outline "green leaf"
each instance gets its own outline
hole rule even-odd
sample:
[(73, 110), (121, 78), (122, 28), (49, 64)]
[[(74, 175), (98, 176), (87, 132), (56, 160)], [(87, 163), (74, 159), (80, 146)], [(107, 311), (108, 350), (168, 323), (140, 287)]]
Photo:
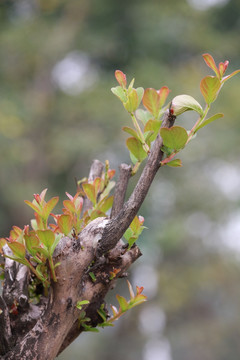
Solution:
[(152, 134), (149, 139), (151, 142), (154, 141), (157, 136), (158, 133), (162, 123), (162, 121), (155, 120), (151, 120), (151, 118), (146, 124), (144, 128), (144, 133), (148, 132), (148, 131), (152, 132)]
[(26, 250), (24, 245), (18, 242), (8, 242), (7, 244), (12, 251), (15, 256), (21, 259), (24, 259), (25, 258)]
[(134, 233), (137, 233), (139, 231), (141, 224), (139, 220), (138, 216), (135, 216), (130, 226)]
[(56, 205), (58, 203), (59, 197), (54, 197), (52, 198), (45, 204), (43, 208), (42, 215), (45, 221), (47, 220), (49, 216), (53, 209)]
[(96, 205), (96, 199), (95, 188), (92, 184), (86, 183), (85, 182), (82, 186), (85, 193), (88, 198), (93, 204), (94, 205)]
[(138, 108), (142, 100), (144, 92), (144, 89), (142, 87), (138, 87), (137, 89), (136, 87), (136, 91), (138, 96), (138, 103), (137, 108)]
[(6, 243), (7, 243), (5, 238), (0, 238), (0, 253), (2, 248)]
[(96, 282), (96, 277), (94, 273), (93, 272), (89, 272), (89, 276), (90, 276), (92, 281), (95, 282)]
[(107, 320), (107, 315), (103, 308), (101, 306), (100, 309), (97, 310), (98, 314), (100, 315), (104, 322)]
[(106, 213), (112, 206), (114, 198), (114, 196), (110, 196), (110, 197), (105, 198), (101, 200), (102, 201), (98, 203), (98, 210), (99, 210), (104, 213)]
[[(51, 247), (50, 251), (50, 255), (52, 255), (57, 245), (61, 239), (62, 235), (61, 234), (57, 234), (57, 236), (55, 233), (55, 238), (54, 242)], [(58, 266), (56, 263), (54, 267), (57, 267)], [(59, 265), (61, 264), (59, 263), (58, 263)]]
[(29, 206), (37, 213), (41, 216), (42, 213), (40, 208), (38, 208), (40, 207), (27, 200), (24, 200), (25, 203)]
[(137, 139), (133, 137), (131, 137), (126, 140), (127, 149), (128, 148), (130, 152), (131, 153), (132, 153), (137, 160), (141, 162), (142, 161), (147, 157), (147, 154), (143, 148), (142, 143)]
[[(138, 163), (138, 164), (142, 163), (132, 154), (134, 153), (130, 152), (130, 158), (131, 160), (134, 165)], [(139, 165), (138, 166), (139, 168)]]
[(124, 237), (127, 241), (128, 242), (131, 237), (132, 237), (134, 233), (132, 229), (129, 227), (125, 232), (123, 236), (124, 236)]
[(91, 212), (90, 216), (90, 220), (93, 220), (99, 217), (105, 217), (106, 215), (105, 213), (97, 209), (95, 209)]
[(130, 92), (128, 94), (128, 100), (123, 104), (126, 110), (130, 113), (134, 112), (137, 108), (138, 108), (139, 104), (138, 94), (136, 89), (132, 88)]
[(36, 232), (38, 237), (40, 241), (41, 242), (43, 243), (45, 247), (49, 250), (53, 244), (55, 239), (55, 234), (50, 230), (37, 230)]
[(150, 148), (150, 146), (152, 141), (154, 141), (154, 139), (155, 139), (157, 135), (155, 136), (154, 132), (152, 131), (148, 131), (144, 133), (145, 144), (146, 142)]
[(201, 80), (200, 87), (201, 92), (205, 100), (208, 105), (215, 101), (221, 87), (221, 83), (219, 79), (217, 77), (211, 76), (206, 76)]
[(174, 149), (172, 149), (164, 145), (161, 147), (161, 151), (164, 152), (164, 155), (165, 153), (168, 158), (174, 151)]
[(127, 301), (123, 296), (117, 295), (116, 296), (116, 297), (119, 303), (120, 307), (122, 311), (123, 312), (127, 310), (129, 305)]
[(80, 311), (82, 309), (83, 305), (86, 305), (90, 303), (89, 300), (81, 300), (83, 301), (78, 301), (76, 305), (76, 306)]
[(132, 90), (135, 80), (135, 78), (133, 78), (130, 83), (128, 87), (128, 91)]
[(122, 127), (122, 130), (126, 132), (131, 135), (137, 139), (138, 139), (140, 140), (138, 135), (136, 131), (133, 129), (129, 127), (125, 126), (126, 127)]
[(206, 119), (201, 123), (200, 124), (195, 130), (195, 132), (196, 132), (203, 127), (216, 120), (223, 117), (225, 115), (221, 113), (218, 113), (214, 115), (207, 119)]
[(35, 256), (36, 252), (37, 252), (35, 248), (33, 248), (39, 245), (39, 240), (35, 233), (32, 233), (28, 235), (26, 233), (24, 237), (26, 245), (28, 251), (31, 255)]
[(44, 277), (44, 276), (41, 270), (41, 265), (37, 265), (36, 270), (36, 271), (39, 276), (39, 279), (40, 277), (42, 281), (48, 280)]
[(40, 253), (41, 254), (46, 258), (48, 258), (49, 254), (47, 250), (42, 247), (38, 246), (35, 246), (31, 247), (35, 250), (36, 248), (36, 252)]
[(176, 150), (178, 150), (182, 149), (185, 145), (188, 139), (188, 134), (186, 130), (182, 127), (178, 126), (174, 126), (170, 128), (167, 128), (164, 127), (160, 129), (160, 133), (163, 140), (163, 144), (169, 148)]
[(141, 121), (145, 126), (147, 122), (151, 119), (153, 119), (153, 116), (149, 111), (141, 109), (137, 109), (136, 111), (136, 115), (137, 119)]
[(128, 250), (131, 249), (132, 245), (137, 241), (138, 237), (136, 236), (132, 236), (134, 237), (129, 238), (128, 243)]
[(181, 167), (182, 165), (182, 161), (179, 159), (175, 159), (173, 160), (172, 160), (166, 163), (167, 166), (174, 167)]
[(173, 98), (172, 103), (172, 108), (174, 112), (174, 115), (177, 116), (187, 111), (192, 110), (197, 112), (201, 115), (203, 114), (203, 110), (200, 104), (191, 96), (183, 94), (184, 95), (179, 95)]
[(115, 87), (111, 88), (112, 93), (118, 97), (121, 101), (122, 103), (126, 103), (128, 99), (127, 96), (126, 91), (124, 91), (124, 89), (120, 86)]
[(38, 224), (36, 220), (37, 219), (31, 219), (31, 221), (30, 221), (32, 229), (36, 231), (37, 230), (39, 229)]
[(63, 214), (64, 215), (60, 215), (57, 220), (57, 223), (61, 232), (62, 233), (67, 236), (72, 230), (73, 224), (73, 223), (71, 215), (67, 215)]
[(25, 258), (21, 258), (10, 256), (4, 254), (4, 258), (5, 257), (20, 263), (29, 267), (29, 263), (28, 262)]
[(229, 75), (226, 76), (222, 78), (222, 83), (225, 83), (226, 81), (240, 72), (240, 69), (235, 71)]
[(109, 195), (109, 194), (114, 187), (115, 185), (115, 181), (110, 181), (107, 186), (103, 192), (100, 197), (100, 199), (102, 199)]

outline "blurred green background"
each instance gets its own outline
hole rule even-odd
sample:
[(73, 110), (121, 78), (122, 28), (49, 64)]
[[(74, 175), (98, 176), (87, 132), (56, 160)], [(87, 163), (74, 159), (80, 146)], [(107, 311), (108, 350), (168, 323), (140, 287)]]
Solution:
[[(121, 0), (28, 0), (4, 1), (0, 2), (0, 222), (1, 236), (7, 236), (12, 225), (24, 226), (33, 214), (22, 202), (47, 187), (50, 196), (59, 194), (63, 201), (65, 191), (75, 193), (74, 177), (81, 178), (87, 175), (92, 159), (109, 160), (112, 168), (116, 167), (122, 162), (129, 162), (128, 151), (124, 148), (125, 136), (120, 127), (129, 124), (129, 119), (121, 104), (109, 91), (115, 85), (114, 70), (119, 69), (127, 73), (128, 79), (135, 77), (137, 86), (161, 88), (165, 84), (171, 89), (171, 97), (181, 94), (192, 94), (203, 106), (203, 100), (199, 88), (200, 78), (212, 72), (204, 64), (201, 53), (210, 52), (218, 62), (228, 59), (230, 63), (228, 72), (240, 68), (240, 0)], [(113, 329), (103, 329), (99, 334), (85, 333), (60, 355), (60, 360), (113, 360), (237, 360), (240, 354), (240, 206), (240, 103), (239, 99), (240, 79), (237, 75), (225, 85), (212, 110), (225, 113), (225, 117), (201, 130), (198, 136), (181, 155), (184, 166), (178, 169), (164, 168), (159, 172), (141, 212), (149, 229), (144, 231), (139, 243), (144, 255), (131, 269), (130, 278), (133, 285), (144, 286), (149, 301), (119, 320)], [(180, 117), (178, 123), (190, 128), (196, 115), (189, 113)], [(124, 280), (118, 283), (116, 291), (127, 296), (126, 284)], [(109, 301), (116, 305), (114, 294), (109, 294)], [(131, 187), (136, 180), (132, 178)]]

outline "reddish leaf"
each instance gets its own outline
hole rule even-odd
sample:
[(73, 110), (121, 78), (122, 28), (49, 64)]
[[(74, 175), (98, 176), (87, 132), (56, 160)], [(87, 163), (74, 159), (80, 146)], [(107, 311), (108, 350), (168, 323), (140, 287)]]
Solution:
[(144, 92), (143, 98), (142, 100), (143, 104), (147, 110), (148, 110), (153, 114), (154, 118), (157, 118), (158, 116), (159, 111), (161, 107), (160, 104), (160, 96), (156, 90), (152, 88), (147, 88)]
[(18, 239), (22, 234), (23, 230), (22, 232), (22, 229), (16, 226), (13, 226), (12, 230), (10, 232), (10, 239), (14, 241)]
[(108, 179), (111, 180), (114, 176), (116, 171), (113, 169), (109, 170), (108, 169), (107, 176), (108, 174)]
[(47, 188), (43, 190), (40, 195), (41, 204), (42, 204), (44, 200), (48, 189)]
[(170, 91), (168, 87), (166, 86), (164, 86), (159, 90), (156, 92), (159, 94), (160, 100), (160, 106), (161, 108), (164, 104), (167, 98)]
[(73, 201), (68, 200), (64, 200), (63, 203), (64, 207), (71, 213), (74, 213), (75, 211), (75, 207), (73, 203), (71, 202)]
[(222, 62), (219, 63), (219, 69), (220, 77), (222, 78), (227, 69), (228, 65), (229, 65), (229, 61), (225, 61), (224, 63)]
[(126, 76), (122, 71), (118, 70), (116, 70), (115, 73), (115, 77), (119, 84), (121, 86), (125, 88), (126, 88), (127, 84), (127, 81)]
[(202, 55), (206, 64), (214, 71), (218, 78), (220, 77), (220, 74), (215, 62), (213, 58), (210, 54), (207, 53)]
[(211, 76), (206, 76), (201, 80), (200, 87), (201, 92), (207, 104), (209, 104), (215, 101), (216, 98), (221, 87), (221, 83), (219, 79), (217, 77)]
[(146, 109), (150, 111), (156, 119), (158, 118), (160, 109), (164, 104), (169, 93), (169, 88), (165, 86), (160, 89), (161, 90), (156, 90), (152, 88), (148, 88), (144, 91), (144, 95), (142, 100), (144, 105)]

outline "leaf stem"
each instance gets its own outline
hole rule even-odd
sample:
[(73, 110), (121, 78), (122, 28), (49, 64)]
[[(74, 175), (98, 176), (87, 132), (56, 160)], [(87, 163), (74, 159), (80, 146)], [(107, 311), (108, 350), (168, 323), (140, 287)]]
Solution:
[(53, 281), (56, 282), (57, 282), (57, 278), (56, 277), (54, 266), (52, 258), (52, 256), (49, 256), (48, 260), (49, 262), (50, 269)]

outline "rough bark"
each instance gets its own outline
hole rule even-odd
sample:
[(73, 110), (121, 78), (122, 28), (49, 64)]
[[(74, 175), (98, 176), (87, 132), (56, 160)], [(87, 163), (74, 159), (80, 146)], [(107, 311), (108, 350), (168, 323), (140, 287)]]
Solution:
[[(136, 215), (160, 166), (163, 155), (161, 150), (162, 142), (160, 136), (158, 136), (150, 153), (149, 157), (137, 184), (130, 198), (124, 204), (128, 181), (131, 175), (131, 168), (123, 163), (120, 167), (120, 173), (115, 192), (115, 198), (110, 218), (97, 218), (87, 225), (79, 235), (71, 238), (63, 237), (54, 252), (54, 262), (60, 262), (60, 266), (56, 269), (57, 282), (51, 284), (48, 294), (41, 297), (40, 303), (35, 305), (29, 303), (28, 288), (30, 277), (30, 272), (26, 267), (9, 259), (5, 259), (5, 278), (3, 292), (0, 298), (0, 351), (1, 359), (10, 360), (52, 360), (68, 346), (83, 330), (77, 322), (81, 312), (76, 306), (77, 302), (83, 300), (89, 300), (89, 304), (84, 307), (87, 317), (91, 319), (91, 325), (95, 326), (102, 321), (97, 311), (104, 302), (105, 295), (114, 285), (117, 279), (125, 274), (127, 270), (141, 254), (139, 247), (133, 246), (128, 252), (121, 238), (125, 231), (129, 226)], [(92, 181), (96, 176), (100, 176), (103, 170), (103, 164), (95, 159), (91, 168), (89, 177)], [(175, 118), (166, 112), (163, 122), (163, 126), (169, 127), (173, 125)], [(110, 280), (109, 274), (114, 268), (121, 269), (114, 280)], [(93, 271), (97, 279), (94, 283), (89, 275), (89, 271)], [(88, 209), (92, 205), (85, 199), (84, 210)], [(17, 302), (17, 312), (13, 312), (13, 305)], [(3, 251), (10, 252), (6, 246)]]

